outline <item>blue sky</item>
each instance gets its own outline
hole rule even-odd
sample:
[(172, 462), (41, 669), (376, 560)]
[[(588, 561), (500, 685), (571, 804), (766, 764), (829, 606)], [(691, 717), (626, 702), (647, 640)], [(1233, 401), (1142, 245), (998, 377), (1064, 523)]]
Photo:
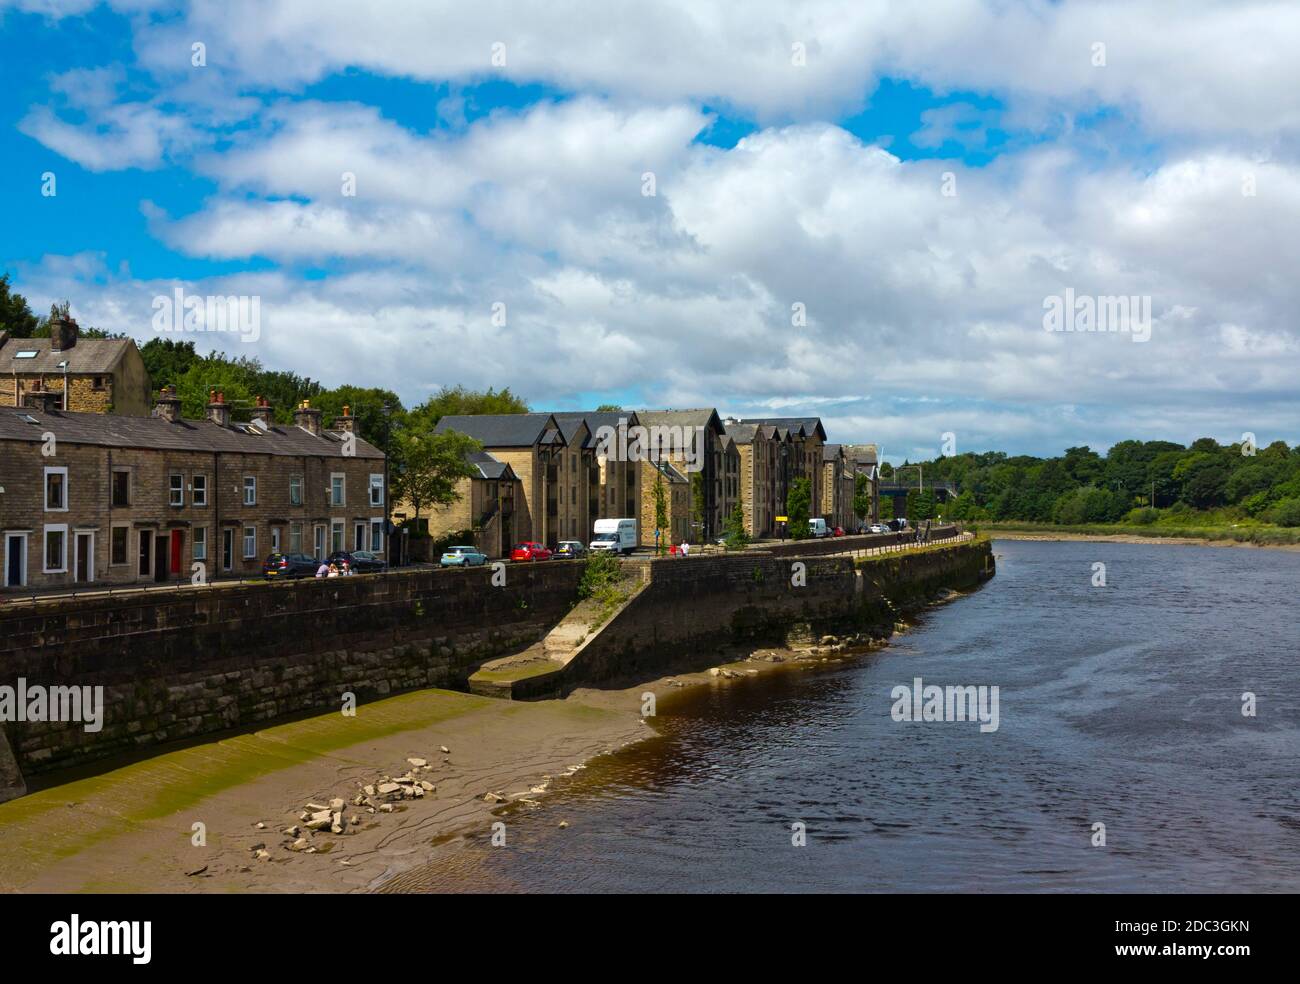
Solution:
[[(928, 455), (952, 432), (960, 450), (1048, 451), (1133, 437), (1298, 440), (1290, 382), (1299, 363), (1291, 280), (1300, 189), (1294, 160), (1296, 15), (1270, 4), (1192, 3), (1175, 19), (1156, 4), (943, 1), (929, 18), (910, 5), (758, 2), (742, 17), (726, 5), (664, 3), (653, 18), (631, 1), (520, 12), (505, 4), (378, 3), (369, 17), (336, 3), (154, 5), (149, 0), (0, 0), (0, 167), (5, 189), (0, 265), (38, 309), (66, 297), (82, 322), (149, 339), (152, 300), (178, 286), (193, 295), (257, 295), (266, 319), (255, 343), (197, 333), (194, 341), (330, 382), (391, 386), (411, 405), (445, 384), (510, 385), (541, 409), (608, 403), (714, 407), (737, 416), (820, 413), (835, 440), (881, 442), (889, 458)], [(1044, 300), (1069, 288), (1081, 295), (1151, 297), (1150, 341), (1123, 332), (1067, 336), (1043, 331)], [(1194, 39), (1205, 55), (1190, 64), (1181, 47)], [(40, 194), (44, 174), (55, 175), (57, 195)], [(204, 65), (191, 64), (194, 41), (205, 44)]]

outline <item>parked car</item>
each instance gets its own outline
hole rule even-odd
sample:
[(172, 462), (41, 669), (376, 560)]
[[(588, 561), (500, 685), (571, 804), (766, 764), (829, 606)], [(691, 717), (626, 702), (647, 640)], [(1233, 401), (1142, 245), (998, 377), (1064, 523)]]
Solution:
[(559, 542), (554, 553), (555, 559), (582, 559), (586, 557), (588, 553), (587, 547), (579, 541), (571, 540), (565, 540)]
[(326, 562), (336, 564), (341, 568), (345, 562), (354, 573), (374, 573), (386, 570), (387, 564), (373, 552), (362, 550), (355, 551), (335, 551), (328, 556)]
[(511, 561), (529, 561), (548, 560), (552, 559), (552, 551), (541, 543), (531, 542), (518, 543), (511, 552)]
[(314, 576), (320, 563), (314, 558), (301, 553), (289, 554), (273, 552), (264, 560), (263, 571), (264, 578), (280, 580)]
[(472, 545), (449, 546), (441, 555), (440, 566), (444, 567), (457, 566), (483, 566), (489, 558)]
[(591, 551), (608, 551), (625, 554), (629, 554), (637, 547), (637, 521), (632, 518), (621, 518), (617, 519), (597, 519), (594, 524), (594, 537), (589, 546)]
[(831, 531), (824, 518), (815, 518), (809, 520), (809, 532), (812, 537), (819, 538), (829, 536)]
[(874, 523), (869, 527), (869, 532), (873, 534), (882, 534), (890, 532), (889, 526), (883, 523)]
[(842, 537), (846, 535), (846, 531), (840, 526), (835, 526), (832, 531), (832, 537)]

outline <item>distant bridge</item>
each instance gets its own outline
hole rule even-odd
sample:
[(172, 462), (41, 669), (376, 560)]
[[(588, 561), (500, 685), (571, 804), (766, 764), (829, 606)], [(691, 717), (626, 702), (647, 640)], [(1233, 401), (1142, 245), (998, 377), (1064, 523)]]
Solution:
[[(878, 489), (880, 497), (889, 497), (894, 500), (895, 508), (895, 515), (905, 514), (905, 506), (907, 493), (918, 490), (918, 485), (890, 482), (881, 482)], [(924, 484), (924, 490), (933, 492), (937, 503), (946, 503), (956, 498), (959, 493), (954, 482), (934, 482)], [(902, 511), (897, 510), (901, 501), (904, 507)]]

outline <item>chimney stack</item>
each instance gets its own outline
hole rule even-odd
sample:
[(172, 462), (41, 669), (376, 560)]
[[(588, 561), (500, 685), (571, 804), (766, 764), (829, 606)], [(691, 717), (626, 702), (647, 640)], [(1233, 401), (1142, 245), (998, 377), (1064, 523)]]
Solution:
[(311, 408), (309, 400), (305, 400), (294, 410), (294, 423), (301, 428), (318, 437), (322, 435), (322, 413), (320, 409)]
[(27, 408), (46, 413), (58, 411), (62, 405), (62, 393), (46, 390), (37, 383), (28, 391), (24, 395), (24, 403)]
[(174, 386), (169, 385), (161, 388), (153, 409), (153, 416), (174, 423), (181, 419), (181, 401), (177, 394)]
[(224, 391), (211, 390), (209, 402), (207, 406), (207, 418), (214, 423), (222, 427), (228, 427), (230, 423), (230, 409), (224, 399)]
[(79, 328), (76, 321), (70, 318), (56, 317), (50, 323), (51, 347), (53, 351), (64, 351), (75, 346), (78, 336)]
[(339, 432), (355, 434), (355, 418), (351, 413), (350, 406), (345, 404), (342, 409), (342, 415), (334, 419), (333, 429)]
[(273, 409), (266, 397), (258, 396), (255, 400), (255, 404), (252, 410), (252, 421), (259, 422), (268, 429), (274, 426)]

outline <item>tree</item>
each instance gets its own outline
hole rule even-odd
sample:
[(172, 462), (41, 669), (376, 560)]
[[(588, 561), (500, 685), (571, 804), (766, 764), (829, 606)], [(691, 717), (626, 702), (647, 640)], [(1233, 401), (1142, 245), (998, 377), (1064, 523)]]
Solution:
[(727, 550), (737, 550), (744, 549), (751, 542), (745, 526), (744, 510), (738, 501), (724, 523), (724, 533)]
[(670, 526), (662, 470), (656, 466), (656, 477), (653, 489), (655, 511), (656, 539), (656, 552), (662, 552), (662, 532)]
[(811, 535), (809, 527), (811, 499), (811, 482), (806, 478), (796, 478), (791, 483), (787, 494), (786, 511), (788, 526), (792, 539), (799, 540), (807, 538)]
[(11, 290), (9, 273), (0, 274), (0, 330), (15, 338), (31, 338), (38, 325), (38, 320), (31, 310), (25, 297)]
[(178, 385), (181, 377), (187, 372), (191, 364), (198, 359), (193, 341), (184, 341), (154, 337), (140, 347), (140, 353), (152, 383), (158, 388), (168, 385)]
[(860, 473), (855, 475), (853, 505), (854, 513), (861, 522), (869, 518), (871, 509), (871, 484), (867, 475)]
[(491, 388), (484, 391), (469, 390), (460, 385), (453, 387), (442, 387), (437, 394), (412, 409), (411, 415), (419, 419), (421, 429), (432, 429), (443, 416), (454, 415), (512, 414), (529, 412), (528, 404), (521, 398), (512, 393), (508, 387), (498, 391)]
[(702, 473), (697, 471), (690, 474), (691, 507), (691, 518), (692, 528), (703, 530), (705, 506), (704, 489), (704, 481)]
[(460, 498), (458, 487), (461, 480), (477, 473), (477, 469), (466, 460), (469, 454), (482, 449), (482, 444), (471, 438), (453, 430), (437, 434), (422, 434), (403, 430), (394, 434), (394, 458), (401, 466), (396, 468), (390, 460), (390, 479), (393, 501), (403, 501), (410, 504), (417, 529), (422, 508), (454, 503)]
[(600, 413), (621, 412), (623, 408), (621, 406), (613, 404), (601, 404), (596, 408), (596, 412)]

